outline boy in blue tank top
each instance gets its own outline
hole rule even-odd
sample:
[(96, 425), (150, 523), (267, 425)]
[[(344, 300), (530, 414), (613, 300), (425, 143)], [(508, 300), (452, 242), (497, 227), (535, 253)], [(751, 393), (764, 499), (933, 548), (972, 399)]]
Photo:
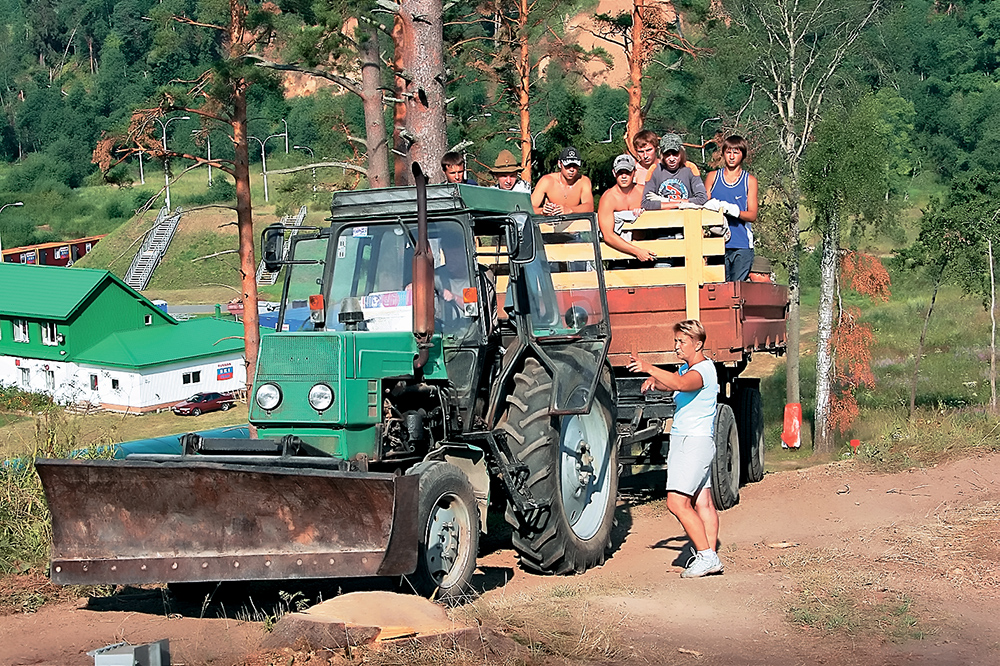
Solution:
[(745, 139), (737, 134), (726, 138), (722, 144), (724, 169), (709, 173), (706, 179), (706, 188), (710, 197), (726, 203), (721, 209), (727, 219), (731, 235), (725, 246), (725, 280), (734, 282), (747, 280), (754, 260), (754, 238), (751, 224), (757, 220), (758, 210), (758, 180), (741, 167), (748, 149)]

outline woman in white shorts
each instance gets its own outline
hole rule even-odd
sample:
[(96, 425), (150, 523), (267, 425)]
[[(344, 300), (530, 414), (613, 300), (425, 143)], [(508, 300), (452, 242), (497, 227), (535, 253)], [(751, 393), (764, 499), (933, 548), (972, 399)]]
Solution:
[(670, 444), (667, 462), (667, 507), (679, 520), (697, 552), (681, 575), (684, 579), (723, 572), (723, 565), (715, 549), (718, 540), (719, 524), (718, 515), (711, 496), (710, 483), (710, 469), (716, 450), (713, 432), (719, 386), (714, 363), (703, 354), (706, 337), (704, 328), (698, 320), (685, 320), (674, 325), (674, 351), (684, 363), (676, 373), (659, 368), (632, 356), (628, 365), (630, 371), (647, 373), (651, 376), (642, 384), (642, 393), (654, 388), (662, 391), (673, 390), (676, 407), (670, 437)]

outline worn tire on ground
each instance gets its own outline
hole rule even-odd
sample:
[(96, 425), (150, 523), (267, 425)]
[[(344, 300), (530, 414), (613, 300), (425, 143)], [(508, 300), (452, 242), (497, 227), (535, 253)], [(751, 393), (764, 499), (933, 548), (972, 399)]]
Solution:
[(552, 416), (548, 414), (553, 382), (549, 373), (535, 358), (527, 358), (522, 371), (515, 376), (515, 385), (507, 400), (507, 409), (499, 425), (507, 432), (511, 452), (530, 469), (526, 487), (535, 500), (549, 502), (548, 506), (523, 514), (509, 501), (505, 517), (513, 528), (513, 544), (524, 568), (546, 574), (568, 574), (583, 571), (603, 563), (610, 548), (617, 490), (617, 453), (613, 434), (614, 416), (609, 371), (603, 370), (592, 409), (586, 415)]
[(740, 387), (737, 392), (734, 407), (737, 420), (737, 429), (739, 434), (741, 469), (741, 483), (759, 482), (764, 477), (764, 462), (765, 452), (762, 404), (760, 391), (755, 387)]
[(471, 594), (471, 581), (476, 565), (479, 535), (479, 520), (477, 504), (473, 488), (465, 473), (455, 466), (442, 461), (426, 461), (411, 468), (406, 474), (419, 476), (418, 505), (418, 563), (416, 571), (409, 579), (418, 594), (451, 603), (456, 603)]
[(711, 467), (712, 497), (717, 509), (724, 510), (736, 505), (739, 501), (740, 463), (740, 443), (733, 410), (729, 405), (720, 403), (717, 407), (714, 428), (716, 447), (716, 453)]

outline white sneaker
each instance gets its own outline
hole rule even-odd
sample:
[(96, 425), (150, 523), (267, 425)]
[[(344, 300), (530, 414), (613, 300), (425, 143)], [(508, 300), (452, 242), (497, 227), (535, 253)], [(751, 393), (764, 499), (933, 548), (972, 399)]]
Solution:
[(713, 551), (706, 555), (697, 554), (690, 560), (687, 567), (681, 574), (681, 578), (689, 578), (702, 577), (711, 574), (723, 572), (724, 566), (717, 554)]

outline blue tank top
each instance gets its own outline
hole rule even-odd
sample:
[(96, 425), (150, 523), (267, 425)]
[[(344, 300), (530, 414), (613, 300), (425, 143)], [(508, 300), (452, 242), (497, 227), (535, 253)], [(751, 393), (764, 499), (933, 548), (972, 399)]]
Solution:
[[(741, 175), (735, 184), (731, 186), (726, 182), (722, 170), (718, 170), (716, 174), (711, 193), (712, 198), (737, 205), (741, 211), (746, 211), (748, 202), (748, 174), (747, 170), (741, 170)], [(728, 249), (745, 249), (754, 247), (752, 227), (752, 223), (742, 220), (737, 220), (727, 216), (732, 238), (724, 245)]]

